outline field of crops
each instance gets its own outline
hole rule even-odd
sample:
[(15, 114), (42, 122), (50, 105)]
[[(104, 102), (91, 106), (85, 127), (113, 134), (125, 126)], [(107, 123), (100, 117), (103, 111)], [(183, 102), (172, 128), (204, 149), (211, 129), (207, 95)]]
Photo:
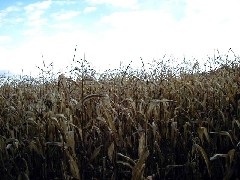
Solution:
[[(174, 69), (161, 62), (155, 62), (151, 69), (146, 70), (144, 64), (139, 71), (134, 71), (128, 66), (119, 70), (104, 72), (96, 78), (94, 72), (84, 60), (76, 61), (80, 65), (71, 71), (77, 78), (60, 74), (55, 80), (49, 71), (42, 69), (38, 79), (33, 79), (22, 77), (15, 79), (1, 80), (0, 95), (0, 179), (136, 179), (240, 179), (240, 102), (240, 79), (239, 58), (225, 61), (219, 57), (213, 60), (209, 72), (201, 72), (197, 63), (189, 68)], [(215, 65), (220, 65), (215, 70)]]

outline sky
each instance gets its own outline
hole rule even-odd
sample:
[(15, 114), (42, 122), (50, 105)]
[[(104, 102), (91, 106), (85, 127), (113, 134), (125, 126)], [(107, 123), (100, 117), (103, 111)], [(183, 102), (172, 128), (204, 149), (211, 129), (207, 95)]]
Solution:
[[(201, 61), (212, 55), (218, 50), (223, 53), (227, 52), (231, 48), (236, 54), (240, 54), (240, 28), (239, 21), (240, 13), (239, 9), (240, 5), (240, 0), (122, 0), (18, 0), (0, 0), (0, 72), (22, 73), (22, 70), (26, 74), (35, 74), (39, 71), (35, 66), (43, 66), (43, 59), (47, 66), (52, 62), (54, 69), (62, 71), (72, 63), (73, 55), (76, 54), (76, 59), (79, 60), (85, 56), (86, 60), (89, 61), (96, 70), (102, 70), (112, 68), (118, 68), (122, 61), (124, 65), (132, 62), (132, 66), (141, 66), (141, 57), (145, 63), (160, 59), (165, 55), (181, 59), (186, 57), (190, 60), (196, 58)], [(77, 44), (77, 50), (75, 50)]]

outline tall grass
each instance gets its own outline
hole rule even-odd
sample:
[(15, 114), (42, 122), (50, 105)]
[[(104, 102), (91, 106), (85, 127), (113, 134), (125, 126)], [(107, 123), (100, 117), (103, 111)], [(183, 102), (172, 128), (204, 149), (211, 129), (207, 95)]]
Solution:
[(23, 78), (3, 80), (0, 89), (0, 175), (1, 179), (224, 179), (236, 179), (240, 177), (240, 144), (240, 125), (239, 90), (240, 80), (239, 57), (229, 60), (228, 56), (212, 58), (208, 64), (209, 71), (204, 71), (196, 60), (191, 64), (181, 64), (174, 68), (163, 61), (154, 61), (148, 70), (143, 62), (140, 70), (131, 69), (131, 64), (116, 70), (110, 70), (98, 75), (85, 59), (78, 61), (74, 59), (68, 76), (61, 74), (56, 79), (52, 72), (42, 68), (38, 79)]

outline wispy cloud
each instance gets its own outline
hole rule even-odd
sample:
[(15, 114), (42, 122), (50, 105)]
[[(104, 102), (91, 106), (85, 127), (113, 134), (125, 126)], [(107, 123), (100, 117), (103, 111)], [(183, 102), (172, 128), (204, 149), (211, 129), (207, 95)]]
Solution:
[(22, 14), (23, 10), (20, 4), (17, 3), (11, 6), (6, 7), (5, 9), (1, 9), (1, 6), (0, 9), (0, 26), (3, 26), (3, 29), (7, 29), (6, 28), (8, 29), (9, 32), (9, 30), (8, 26), (10, 25), (11, 26), (15, 26), (17, 22), (18, 23), (23, 21), (21, 21), (22, 19)]
[(28, 19), (31, 20), (36, 20), (40, 19), (43, 14), (44, 14), (44, 10), (38, 10), (31, 12), (29, 17), (28, 15)]
[(183, 32), (185, 32), (185, 36), (188, 42), (192, 44), (200, 49), (211, 49), (218, 48), (219, 50), (227, 48), (239, 49), (238, 43), (240, 40), (240, 36), (236, 36), (240, 30), (237, 22), (239, 21), (240, 13), (238, 8), (240, 5), (240, 1), (235, 0), (223, 1), (214, 0), (210, 1), (207, 0), (197, 1), (186, 0), (186, 7), (185, 12), (186, 16), (181, 22)]
[(88, 7), (84, 8), (83, 12), (85, 13), (89, 13), (95, 11), (97, 8), (93, 6)]
[(52, 28), (60, 30), (62, 30), (65, 29), (63, 30), (68, 29), (73, 29), (73, 27), (74, 27), (72, 23), (67, 22), (65, 23), (58, 23), (50, 24), (49, 27)]
[(15, 18), (15, 22), (18, 23), (25, 21), (24, 20), (24, 18)]
[(55, 0), (53, 1), (52, 2), (52, 3), (63, 6), (64, 5), (70, 5), (78, 3), (75, 1), (77, 0)]
[(40, 28), (44, 25), (47, 25), (48, 24), (48, 20), (45, 18), (37, 18), (39, 19), (35, 18), (37, 19), (32, 19), (27, 23), (25, 23), (29, 26), (33, 28)]
[(138, 7), (138, 1), (136, 0), (87, 0), (89, 3), (94, 4), (102, 4), (109, 5), (117, 7), (125, 8), (129, 8), (134, 9)]
[(20, 11), (21, 10), (20, 7), (14, 6), (10, 6), (8, 7), (4, 10), (4, 11), (8, 13), (13, 12)]
[(0, 43), (3, 42), (7, 42), (11, 40), (12, 38), (9, 36), (1, 36), (0, 34)]
[[(21, 32), (21, 34), (27, 37), (33, 37), (38, 36), (43, 34), (42, 30), (40, 28), (34, 27), (35, 28), (27, 29)], [(37, 24), (37, 22), (37, 21), (34, 22)], [(35, 25), (37, 26), (38, 26), (38, 25)]]
[(27, 19), (31, 21), (32, 20), (39, 20), (41, 17), (45, 12), (49, 7), (50, 9), (50, 7), (52, 3), (51, 2), (53, 1), (42, 1), (44, 2), (39, 2), (28, 5), (24, 7), (24, 9), (26, 12)]
[(0, 26), (2, 26), (4, 21), (5, 15), (5, 13), (1, 12), (0, 13)]
[(49, 1), (38, 2), (31, 4), (28, 5), (23, 8), (28, 12), (30, 12), (38, 10), (45, 10), (49, 8), (50, 8), (50, 7), (52, 3), (52, 2), (51, 0), (47, 0)]
[(1, 10), (0, 8), (0, 26), (4, 24), (2, 23), (8, 22), (7, 18), (8, 16), (9, 15), (13, 12), (19, 11), (21, 9), (19, 7), (15, 6), (11, 6), (7, 7), (8, 8)]
[(69, 20), (75, 17), (76, 17), (82, 13), (79, 11), (69, 11), (67, 12), (53, 13), (51, 16), (56, 20), (60, 21), (65, 20)]
[(22, 33), (23, 35), (32, 36), (38, 35), (42, 33), (41, 31), (41, 27), (42, 29), (43, 25), (47, 25), (48, 21), (49, 20), (45, 17), (44, 16), (46, 12), (50, 7), (51, 9), (52, 1), (50, 0), (46, 0), (48, 1), (41, 1), (24, 6), (23, 8), (25, 11), (24, 24), (29, 27), (25, 29)]

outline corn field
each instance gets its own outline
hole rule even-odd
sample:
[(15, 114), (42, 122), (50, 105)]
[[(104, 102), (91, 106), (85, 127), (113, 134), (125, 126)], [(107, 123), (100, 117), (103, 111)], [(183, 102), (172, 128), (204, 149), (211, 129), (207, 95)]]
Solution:
[(229, 63), (221, 63), (218, 68), (202, 72), (195, 66), (189, 69), (183, 69), (176, 71), (160, 63), (153, 65), (149, 72), (143, 68), (139, 71), (134, 71), (128, 66), (124, 69), (117, 71), (107, 71), (96, 78), (93, 71), (84, 60), (78, 61), (80, 68), (75, 68), (71, 71), (77, 75), (76, 79), (61, 74), (55, 79), (51, 77), (51, 72), (42, 70), (38, 79), (21, 78), (2, 81), (0, 89), (0, 179), (67, 179), (130, 179), (134, 180), (147, 179), (236, 179), (240, 178), (240, 70), (237, 58)]

